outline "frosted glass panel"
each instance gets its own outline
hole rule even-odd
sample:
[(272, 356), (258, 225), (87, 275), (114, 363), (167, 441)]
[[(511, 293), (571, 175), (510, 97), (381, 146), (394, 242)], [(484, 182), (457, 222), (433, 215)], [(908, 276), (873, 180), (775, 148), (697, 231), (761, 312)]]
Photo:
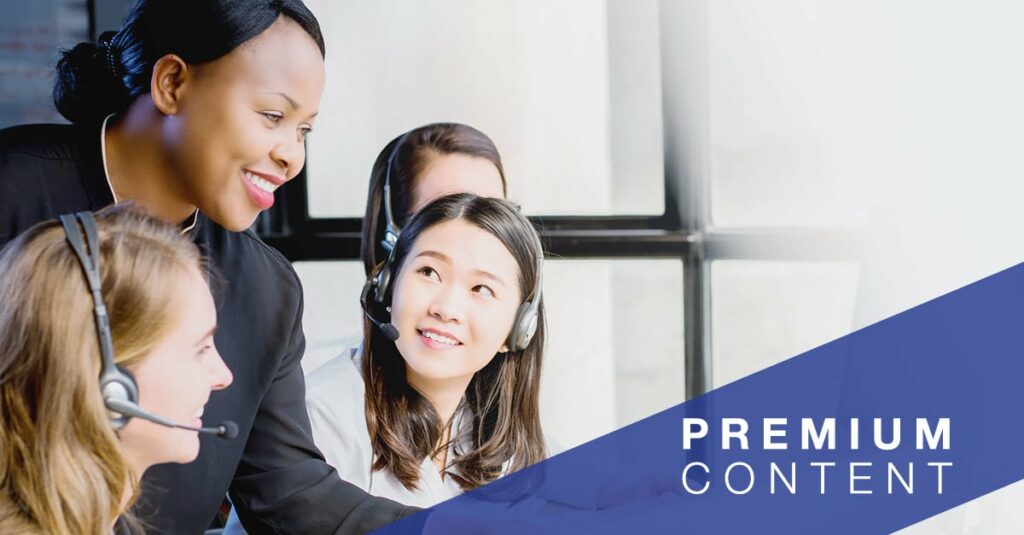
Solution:
[(359, 343), (362, 335), (362, 313), (359, 303), (359, 295), (365, 279), (361, 261), (308, 261), (293, 263), (294, 267), (303, 285), (304, 293), (304, 305), (303, 326), (306, 337), (306, 352), (301, 362), (306, 374), (347, 348)]
[(871, 80), (879, 82), (878, 73), (865, 78), (871, 63), (864, 63), (874, 33), (859, 24), (864, 18), (850, 11), (871, 12), (860, 3), (789, 0), (762, 2), (729, 0), (708, 2), (708, 101), (711, 211), (714, 224), (726, 226), (803, 226), (858, 225), (868, 216), (857, 188), (865, 182), (866, 164), (878, 151), (865, 151), (866, 134), (884, 126), (867, 122), (885, 118), (872, 114), (871, 94), (864, 86)]
[(319, 18), (327, 42), (327, 83), (315, 132), (310, 138), (308, 164), (310, 213), (316, 217), (351, 217), (363, 214), (370, 168), (379, 151), (390, 139), (411, 128), (435, 121), (467, 122), (490, 135), (501, 151), (509, 180), (509, 196), (531, 214), (661, 214), (664, 206), (658, 15), (656, 0), (563, 1), (515, 0), (480, 2), (467, 0), (397, 1), (314, 0), (307, 3)]
[(851, 329), (859, 271), (857, 264), (830, 263), (756, 261), (714, 261), (711, 266), (712, 369), (714, 387), (724, 385), (848, 333)]

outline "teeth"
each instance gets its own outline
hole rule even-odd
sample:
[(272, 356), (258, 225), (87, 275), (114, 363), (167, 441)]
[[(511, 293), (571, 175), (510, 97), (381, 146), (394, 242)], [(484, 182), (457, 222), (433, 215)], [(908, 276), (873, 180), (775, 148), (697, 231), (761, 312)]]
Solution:
[(246, 171), (245, 175), (248, 180), (253, 184), (262, 190), (272, 194), (276, 188), (274, 184), (260, 177)]
[(422, 333), (426, 338), (442, 343), (450, 345), (458, 345), (459, 341), (432, 332), (426, 331)]

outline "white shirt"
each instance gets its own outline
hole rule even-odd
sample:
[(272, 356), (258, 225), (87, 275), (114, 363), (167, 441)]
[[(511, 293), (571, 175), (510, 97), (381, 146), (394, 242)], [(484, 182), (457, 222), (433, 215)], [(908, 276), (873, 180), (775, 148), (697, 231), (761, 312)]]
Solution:
[[(421, 463), (417, 490), (408, 490), (391, 472), (372, 470), (373, 454), (365, 417), (365, 385), (361, 371), (361, 344), (327, 361), (306, 376), (306, 403), (315, 443), (342, 479), (359, 487), (370, 494), (391, 499), (404, 504), (427, 508), (464, 493), (450, 476), (442, 479), (431, 459), (425, 458)], [(226, 535), (245, 535), (245, 531), (233, 509), (223, 532)], [(541, 500), (526, 500), (515, 507), (541, 508), (545, 502)], [(452, 424), (453, 433), (457, 433), (465, 419), (456, 414)], [(507, 460), (502, 469), (502, 475), (507, 474), (512, 462)], [(456, 455), (450, 445), (447, 459), (451, 460)], [(507, 504), (494, 505), (505, 509)]]
[[(389, 470), (377, 471), (372, 470), (373, 453), (365, 417), (365, 385), (361, 372), (361, 347), (348, 349), (308, 374), (306, 402), (311, 423), (314, 441), (327, 460), (338, 472), (342, 479), (359, 487), (372, 495), (384, 497), (409, 505), (426, 508), (461, 494), (462, 490), (450, 475), (442, 479), (431, 458), (422, 459), (417, 490), (408, 490)], [(461, 419), (457, 414), (452, 425), (453, 432), (457, 432)], [(454, 459), (454, 453), (450, 447), (447, 459)]]

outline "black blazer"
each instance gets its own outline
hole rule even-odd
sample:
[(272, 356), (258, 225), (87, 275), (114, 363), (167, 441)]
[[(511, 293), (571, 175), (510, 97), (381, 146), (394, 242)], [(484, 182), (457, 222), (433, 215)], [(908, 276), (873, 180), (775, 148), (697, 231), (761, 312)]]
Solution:
[[(199, 459), (187, 465), (169, 464), (152, 467), (142, 480), (142, 496), (137, 513), (152, 533), (185, 534), (204, 532), (228, 491), (249, 533), (362, 533), (384, 525), (416, 510), (392, 501), (372, 496), (341, 480), (314, 445), (304, 402), (305, 388), (301, 364), (305, 343), (301, 323), (303, 303), (302, 287), (288, 260), (249, 230), (238, 233), (228, 231), (200, 214), (195, 228), (189, 232), (214, 267), (214, 294), (218, 310), (218, 328), (214, 341), (235, 379), (228, 389), (213, 393), (205, 409), (206, 422), (236, 421), (240, 432), (234, 441), (202, 436)], [(69, 212), (101, 209), (114, 201), (102, 168), (98, 126), (28, 125), (0, 130), (0, 247), (35, 223)], [(68, 321), (92, 321), (89, 317)]]

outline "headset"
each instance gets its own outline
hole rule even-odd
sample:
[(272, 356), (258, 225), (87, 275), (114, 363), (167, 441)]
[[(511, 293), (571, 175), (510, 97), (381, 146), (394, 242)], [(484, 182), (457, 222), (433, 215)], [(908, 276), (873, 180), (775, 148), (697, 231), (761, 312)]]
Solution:
[(99, 342), (102, 367), (99, 378), (99, 387), (105, 406), (110, 412), (110, 424), (116, 430), (122, 429), (133, 416), (168, 427), (186, 429), (231, 440), (239, 433), (236, 422), (224, 421), (212, 428), (197, 428), (179, 424), (169, 419), (149, 412), (139, 406), (139, 390), (135, 379), (129, 370), (115, 363), (109, 316), (103, 299), (100, 263), (100, 241), (95, 219), (90, 211), (58, 216), (67, 239), (81, 266), (94, 303), (93, 309)]
[(390, 152), (387, 162), (382, 199), (385, 216), (385, 230), (384, 237), (380, 244), (390, 255), (394, 248), (402, 229), (397, 224), (394, 217), (391, 200), (391, 175), (395, 160), (401, 148), (409, 136), (410, 132), (405, 132), (398, 140)]
[[(519, 308), (507, 341), (510, 351), (521, 351), (527, 348), (535, 335), (539, 319), (539, 312), (543, 283), (543, 250), (539, 249), (537, 268), (537, 283), (528, 298)], [(399, 338), (399, 331), (389, 322), (380, 320), (374, 317), (368, 298), (372, 292), (375, 305), (385, 305), (392, 281), (392, 269), (394, 258), (394, 247), (387, 260), (374, 269), (366, 281), (360, 295), (360, 303), (366, 317), (379, 328), (384, 336), (393, 342)]]

